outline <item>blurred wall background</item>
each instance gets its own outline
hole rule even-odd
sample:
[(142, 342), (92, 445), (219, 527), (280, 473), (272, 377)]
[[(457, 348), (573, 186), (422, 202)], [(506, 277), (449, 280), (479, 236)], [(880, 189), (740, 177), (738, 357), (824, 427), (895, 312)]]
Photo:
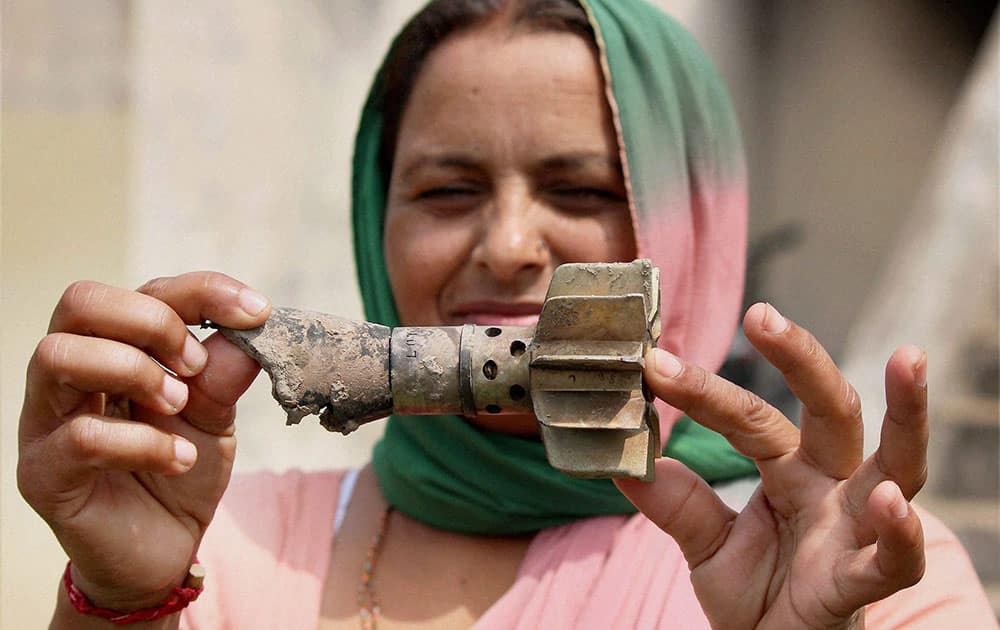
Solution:
[[(44, 523), (23, 503), (15, 488), (16, 428), (26, 364), (64, 287), (80, 277), (133, 287), (152, 277), (203, 268), (225, 271), (266, 292), (275, 302), (361, 317), (348, 232), (349, 161), (354, 128), (369, 82), (391, 36), (420, 0), (302, 0), (275, 2), (127, 0), (5, 0), (0, 14), (2, 74), (0, 149), (2, 221), (2, 346), (0, 380), (0, 628), (45, 627), (64, 557)], [(917, 1), (659, 0), (700, 38), (730, 84), (745, 131), (751, 174), (751, 239), (758, 247), (747, 299), (767, 299), (812, 330), (843, 363), (863, 394), (870, 423), (880, 420), (879, 366), (897, 344), (916, 341), (931, 350), (931, 389), (947, 394), (936, 400), (931, 479), (922, 498), (957, 530), (971, 550), (995, 603), (1000, 603), (1000, 516), (997, 499), (997, 235), (996, 26), (985, 36), (996, 2), (937, 3)], [(363, 462), (380, 428), (372, 425), (347, 439), (327, 433), (311, 420), (288, 430), (261, 377), (241, 404), (239, 469), (350, 466)], [(759, 369), (755, 378), (765, 390), (774, 375)]]

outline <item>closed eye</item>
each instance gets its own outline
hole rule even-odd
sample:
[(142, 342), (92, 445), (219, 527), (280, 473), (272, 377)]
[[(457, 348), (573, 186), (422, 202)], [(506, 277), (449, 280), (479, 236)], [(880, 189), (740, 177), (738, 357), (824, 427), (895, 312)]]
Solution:
[(412, 195), (411, 199), (415, 206), (430, 214), (443, 217), (453, 217), (466, 214), (479, 206), (485, 193), (483, 188), (474, 184), (454, 183), (455, 184), (430, 185), (426, 188), (418, 189)]
[(415, 199), (420, 200), (457, 198), (479, 194), (479, 190), (473, 187), (459, 186), (442, 186), (428, 189), (420, 192), (416, 195)]
[(619, 193), (614, 191), (604, 189), (589, 187), (569, 187), (565, 188), (559, 188), (551, 190), (551, 194), (561, 197), (577, 199), (589, 199), (620, 202), (625, 201), (625, 197)]

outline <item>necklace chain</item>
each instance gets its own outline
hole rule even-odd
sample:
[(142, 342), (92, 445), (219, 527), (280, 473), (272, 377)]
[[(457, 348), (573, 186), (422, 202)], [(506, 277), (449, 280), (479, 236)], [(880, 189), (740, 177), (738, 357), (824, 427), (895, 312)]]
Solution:
[(374, 585), (374, 577), (377, 561), (381, 551), (382, 544), (386, 531), (389, 518), (392, 511), (392, 506), (387, 506), (380, 517), (378, 525), (367, 550), (362, 573), (358, 586), (358, 602), (361, 626), (362, 630), (376, 630), (379, 617), (381, 612), (378, 598)]

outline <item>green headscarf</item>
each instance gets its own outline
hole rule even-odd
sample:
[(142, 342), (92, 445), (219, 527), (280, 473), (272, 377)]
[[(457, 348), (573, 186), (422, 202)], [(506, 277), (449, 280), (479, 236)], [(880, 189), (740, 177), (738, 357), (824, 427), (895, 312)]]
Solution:
[[(746, 186), (739, 136), (729, 101), (710, 62), (688, 33), (663, 13), (640, 0), (582, 0), (595, 33), (626, 175), (639, 253), (661, 267), (664, 333), (660, 345), (704, 366), (718, 368), (735, 329), (742, 290), (746, 223)], [(633, 513), (634, 509), (609, 480), (574, 479), (550, 467), (540, 440), (482, 430), (457, 416), (393, 416), (373, 454), (373, 464), (383, 495), (397, 509), (433, 527), (466, 533), (507, 534), (530, 532), (596, 515)], [(399, 325), (383, 252), (383, 230), (388, 182), (379, 165), (383, 120), (383, 70), (379, 71), (364, 108), (355, 146), (352, 189), (355, 254), (367, 319), (390, 326)], [(663, 435), (670, 437), (663, 454), (679, 459), (711, 483), (757, 473), (753, 463), (736, 453), (721, 436), (684, 418), (675, 424), (677, 411), (662, 405)]]

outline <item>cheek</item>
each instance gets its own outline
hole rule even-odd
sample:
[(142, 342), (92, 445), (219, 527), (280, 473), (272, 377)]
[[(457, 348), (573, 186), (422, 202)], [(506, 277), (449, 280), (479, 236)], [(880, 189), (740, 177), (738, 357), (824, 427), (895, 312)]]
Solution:
[(631, 215), (628, 210), (623, 210), (614, 216), (610, 223), (604, 226), (605, 243), (609, 253), (609, 260), (613, 260), (625, 262), (632, 261), (638, 257), (638, 250), (635, 231)]
[(567, 262), (627, 262), (637, 258), (637, 249), (630, 216), (627, 209), (589, 217), (566, 217), (559, 221), (550, 232), (550, 244), (561, 260)]
[(439, 221), (413, 211), (403, 209), (388, 211), (385, 225), (384, 246), (387, 269), (401, 324), (406, 325), (438, 325), (443, 323), (438, 307), (438, 299), (442, 289), (468, 256), (469, 229), (465, 226)]

